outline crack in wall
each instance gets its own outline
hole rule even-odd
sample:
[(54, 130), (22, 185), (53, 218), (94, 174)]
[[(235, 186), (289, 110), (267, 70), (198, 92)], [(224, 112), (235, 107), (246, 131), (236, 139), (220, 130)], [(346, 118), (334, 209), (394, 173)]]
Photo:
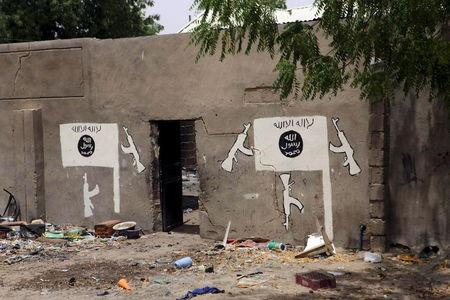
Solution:
[(202, 123), (204, 128), (207, 135), (212, 136), (221, 136), (230, 135), (234, 135), (242, 133), (241, 131), (237, 132), (218, 133), (210, 133), (207, 126), (205, 121), (203, 117), (201, 117), (197, 120), (200, 120)]
[(15, 76), (13, 84), (13, 96), (15, 96), (16, 92), (16, 86), (19, 75), (22, 68), (23, 59), (26, 59), (30, 57), (31, 56), (31, 52), (27, 52), (27, 54), (21, 55), (18, 58), (18, 67), (15, 73)]

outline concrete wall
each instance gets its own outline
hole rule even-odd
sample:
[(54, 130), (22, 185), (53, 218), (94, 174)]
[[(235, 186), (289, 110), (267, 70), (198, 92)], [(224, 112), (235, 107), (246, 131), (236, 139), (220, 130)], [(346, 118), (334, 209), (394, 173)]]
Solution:
[[(348, 88), (337, 96), (311, 102), (289, 101), (283, 102), (268, 88), (274, 81), (274, 62), (266, 54), (239, 55), (220, 63), (216, 57), (208, 57), (195, 64), (195, 50), (188, 46), (188, 35), (170, 35), (157, 37), (110, 40), (95, 40), (89, 39), (6, 45), (0, 45), (0, 64), (2, 71), (0, 85), (0, 111), (5, 112), (26, 109), (40, 109), (42, 113), (43, 135), (43, 151), (45, 159), (45, 208), (47, 219), (52, 222), (90, 225), (109, 218), (133, 219), (146, 229), (155, 228), (155, 179), (152, 167), (156, 152), (149, 120), (196, 120), (197, 158), (202, 192), (200, 197), (202, 212), (201, 234), (206, 237), (220, 238), (228, 221), (232, 221), (231, 235), (240, 237), (259, 236), (278, 239), (288, 242), (302, 243), (306, 235), (316, 231), (315, 218), (323, 224), (328, 222), (327, 231), (332, 234), (337, 246), (356, 246), (359, 224), (367, 224), (369, 219), (369, 180), (368, 173), (369, 105), (358, 99), (359, 91)], [(257, 139), (253, 128), (259, 118), (292, 117), (296, 120), (306, 116), (324, 117), (324, 133), (316, 138), (322, 142), (320, 150), (325, 162), (330, 161), (325, 173), (319, 170), (310, 171), (304, 162), (293, 163), (293, 170), (273, 170), (257, 171), (255, 158), (238, 152), (231, 173), (220, 167), (245, 125), (251, 123), (244, 144), (251, 151)], [(61, 148), (60, 125), (72, 123), (99, 124), (117, 124), (119, 137), (117, 142), (120, 197), (120, 214), (114, 212), (114, 168), (95, 165), (63, 167)], [(338, 125), (348, 140), (361, 171), (352, 177), (348, 168), (343, 166), (344, 154), (328, 151), (328, 141), (338, 146), (340, 142), (332, 122), (335, 117), (340, 117)], [(290, 174), (290, 182), (295, 181), (289, 194), (304, 205), (303, 214), (292, 204), (289, 229), (285, 229), (284, 189), (280, 174)], [(139, 173), (133, 165), (132, 156), (120, 150), (120, 144), (129, 145), (122, 126), (126, 126), (135, 143), (146, 171)], [(99, 186), (99, 194), (89, 199), (94, 207), (92, 217), (85, 217), (84, 204), (86, 194), (83, 176), (87, 174), (88, 192)], [(260, 134), (259, 138), (278, 140), (279, 136)], [(8, 147), (1, 144), (2, 153), (11, 151)], [(324, 186), (329, 174), (329, 192)], [(327, 44), (322, 40), (324, 50)]]
[(391, 105), (390, 144), (389, 183), (390, 197), (388, 209), (388, 236), (391, 243), (400, 243), (421, 250), (422, 246), (437, 245), (444, 248), (449, 246), (450, 238), (449, 232), (450, 208), (450, 124), (449, 113), (443, 102), (436, 100), (428, 103), (426, 94), (419, 99), (413, 94), (407, 96), (399, 95)]

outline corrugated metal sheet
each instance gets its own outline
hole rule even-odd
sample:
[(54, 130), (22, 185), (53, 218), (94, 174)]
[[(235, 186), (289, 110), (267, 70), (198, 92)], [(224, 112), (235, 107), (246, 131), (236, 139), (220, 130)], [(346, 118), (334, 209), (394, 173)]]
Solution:
[[(280, 10), (276, 12), (276, 18), (278, 24), (283, 24), (295, 22), (299, 21), (304, 22), (315, 20), (320, 18), (321, 14), (318, 12), (317, 8), (312, 5), (308, 6), (304, 6), (285, 10)], [(201, 14), (188, 23), (181, 29), (180, 29), (179, 33), (187, 33), (192, 31), (200, 22), (204, 14)]]

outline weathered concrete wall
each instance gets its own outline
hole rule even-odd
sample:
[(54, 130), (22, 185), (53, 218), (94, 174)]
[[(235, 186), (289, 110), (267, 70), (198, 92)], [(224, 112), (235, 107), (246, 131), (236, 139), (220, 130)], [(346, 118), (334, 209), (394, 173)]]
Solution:
[[(368, 138), (369, 105), (359, 100), (358, 90), (347, 89), (336, 97), (310, 102), (289, 101), (282, 103), (268, 88), (275, 78), (273, 61), (265, 54), (239, 55), (220, 63), (216, 57), (208, 57), (195, 64), (195, 50), (188, 46), (188, 35), (170, 35), (158, 37), (111, 40), (77, 40), (0, 46), (0, 64), (8, 67), (6, 72), (2, 72), (0, 111), (41, 108), (44, 131), (45, 187), (46, 216), (49, 221), (90, 225), (108, 218), (133, 219), (146, 229), (154, 228), (154, 211), (152, 162), (155, 158), (149, 122), (155, 120), (196, 119), (197, 158), (202, 190), (201, 205), (204, 210), (200, 232), (207, 237), (221, 238), (227, 221), (232, 220), (232, 236), (262, 236), (300, 244), (306, 235), (316, 230), (315, 217), (324, 224), (326, 209), (332, 218), (331, 227), (337, 246), (356, 246), (359, 224), (367, 224), (369, 219)], [(256, 171), (255, 158), (238, 153), (232, 172), (225, 171), (221, 166), (243, 126), (259, 118), (321, 116), (326, 117), (325, 134), (316, 137), (327, 142), (325, 151), (329, 165), (330, 194), (325, 202), (323, 179), (327, 175), (320, 171), (296, 170), (286, 172)], [(112, 168), (93, 166), (63, 167), (60, 139), (60, 125), (72, 123), (116, 123), (119, 132), (120, 213), (116, 214), (113, 207), (114, 189)], [(340, 117), (339, 125), (349, 142), (362, 172), (351, 176), (347, 167), (341, 166), (345, 155), (328, 151), (328, 141), (341, 145), (332, 122), (333, 117)], [(289, 230), (284, 227), (283, 186), (280, 173), (290, 173), (290, 180), (295, 181), (289, 194), (300, 201), (305, 207), (302, 214), (292, 205)], [(132, 156), (120, 151), (120, 144), (128, 145), (123, 126), (128, 127), (146, 170), (139, 174), (132, 164)], [(98, 184), (100, 193), (91, 199), (94, 208), (92, 217), (85, 218), (83, 200), (83, 174), (86, 174), (90, 192)], [(245, 143), (246, 147), (254, 146), (255, 138), (252, 125)], [(32, 80), (35, 74), (40, 74), (40, 80)]]
[(449, 112), (442, 101), (427, 101), (425, 93), (419, 100), (413, 95), (406, 96), (401, 95), (391, 104), (390, 131), (390, 150), (389, 181), (390, 199), (388, 207), (388, 226), (387, 231), (390, 242), (403, 244), (421, 250), (422, 246), (437, 245), (441, 247), (448, 247), (450, 240), (449, 230), (450, 210), (450, 125)]
[(44, 164), (43, 151), (42, 126), (41, 112), (38, 110), (18, 110), (14, 111), (0, 111), (0, 125), (2, 129), (0, 132), (0, 189), (0, 209), (2, 214), (10, 196), (2, 190), (5, 189), (14, 194), (19, 204), (21, 212), (22, 219), (29, 220), (44, 217), (45, 211), (43, 162)]

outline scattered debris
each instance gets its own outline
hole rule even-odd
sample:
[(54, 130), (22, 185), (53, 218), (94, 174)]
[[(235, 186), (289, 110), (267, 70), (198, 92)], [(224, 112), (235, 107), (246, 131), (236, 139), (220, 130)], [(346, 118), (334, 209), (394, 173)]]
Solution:
[(268, 249), (272, 250), (276, 250), (285, 251), (286, 249), (286, 245), (282, 243), (274, 241), (270, 241), (272, 242), (269, 242), (267, 246), (268, 248)]
[(221, 290), (215, 287), (211, 287), (205, 286), (207, 287), (199, 288), (195, 289), (192, 291), (187, 292), (183, 297), (176, 299), (179, 300), (187, 300), (195, 297), (200, 295), (213, 294), (224, 293), (224, 290)]
[(313, 272), (302, 273), (298, 273), (295, 275), (296, 283), (301, 285), (313, 289), (311, 290), (316, 290), (322, 288), (336, 288), (336, 281), (335, 276), (326, 272), (322, 271), (311, 271)]
[(369, 252), (365, 252), (364, 255), (364, 260), (365, 262), (376, 263), (381, 263), (382, 261), (382, 256), (380, 254)]
[(214, 273), (214, 267), (212, 266), (207, 267), (205, 269), (205, 273)]
[(432, 257), (436, 256), (439, 251), (439, 247), (435, 246), (426, 246), (419, 254), (419, 258), (422, 259), (428, 259)]
[(136, 239), (140, 237), (140, 233), (142, 232), (142, 228), (136, 228), (136, 222), (128, 221), (130, 222), (125, 222), (119, 223), (113, 226), (113, 228), (115, 231), (114, 235), (117, 236), (124, 236), (128, 238), (129, 239)]
[(330, 256), (336, 254), (334, 245), (328, 238), (324, 230), (322, 230), (322, 234), (316, 233), (309, 235), (308, 238), (307, 244), (303, 252), (296, 256), (296, 258), (302, 258), (308, 256), (315, 256), (320, 254), (324, 254)]
[(98, 224), (94, 226), (95, 234), (96, 236), (104, 238), (109, 238), (113, 235), (115, 231), (113, 228), (113, 227), (121, 222), (120, 220), (109, 220)]
[(130, 291), (132, 290), (128, 282), (125, 278), (123, 278), (119, 280), (117, 284), (119, 287), (125, 290)]
[(226, 230), (222, 244), (223, 248), (226, 248), (229, 234), (230, 229), (231, 225), (231, 221), (229, 221), (227, 226)]
[(174, 262), (174, 266), (179, 269), (182, 268), (187, 268), (191, 266), (192, 266), (193, 262), (191, 257), (185, 257), (183, 258), (178, 260)]
[(411, 253), (411, 251), (410, 247), (407, 246), (399, 243), (394, 243), (390, 245), (390, 249), (396, 251), (396, 252)]

